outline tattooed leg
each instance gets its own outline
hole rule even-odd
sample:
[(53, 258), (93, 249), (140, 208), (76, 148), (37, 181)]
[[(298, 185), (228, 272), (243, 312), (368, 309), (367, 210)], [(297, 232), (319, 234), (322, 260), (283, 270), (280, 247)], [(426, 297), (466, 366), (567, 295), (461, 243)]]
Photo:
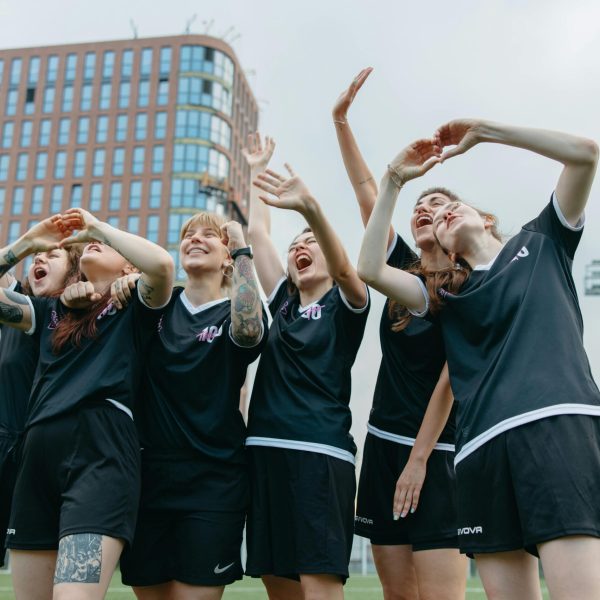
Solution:
[(65, 583), (100, 583), (102, 561), (102, 534), (84, 534), (65, 535), (60, 541), (54, 580), (54, 584)]

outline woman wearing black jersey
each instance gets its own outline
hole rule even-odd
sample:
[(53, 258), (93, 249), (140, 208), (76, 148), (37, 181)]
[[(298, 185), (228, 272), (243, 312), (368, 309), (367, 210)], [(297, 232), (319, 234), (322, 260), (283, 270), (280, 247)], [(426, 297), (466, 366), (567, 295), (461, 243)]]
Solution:
[[(18, 442), (25, 426), (26, 410), (38, 358), (39, 346), (33, 338), (17, 330), (0, 325), (0, 380), (2, 384), (0, 391), (0, 567), (3, 563), (5, 540), (17, 467), (17, 452)], [(79, 278), (79, 257), (81, 253), (79, 248), (74, 247), (70, 249), (55, 248), (36, 253), (30, 267), (23, 286), (8, 272), (9, 264), (0, 269), (0, 287), (34, 296), (49, 296), (60, 295), (64, 288)], [(10, 264), (12, 254), (16, 260), (25, 253), (28, 240), (35, 239), (37, 231), (47, 226), (44, 222), (29, 230), (24, 236), (0, 251), (0, 255)]]
[[(600, 558), (600, 507), (597, 502), (600, 478), (600, 393), (592, 378), (582, 341), (582, 322), (571, 271), (573, 257), (581, 235), (584, 210), (598, 161), (598, 147), (594, 142), (558, 132), (512, 127), (479, 120), (455, 120), (441, 127), (432, 139), (411, 144), (389, 168), (389, 176), (398, 189), (376, 205), (361, 250), (361, 269), (387, 293), (415, 311), (437, 306), (445, 339), (452, 386), (458, 405), (456, 469), (459, 495), (459, 538), (462, 551), (474, 553), (488, 597), (503, 599), (540, 598), (536, 560), (530, 555), (539, 553), (552, 599), (592, 599), (600, 597), (600, 576), (596, 567)], [(428, 295), (413, 274), (388, 272), (384, 267), (385, 249), (378, 238), (388, 228), (396, 194), (405, 182), (426, 172), (440, 161), (462, 153), (481, 142), (498, 143), (532, 151), (562, 163), (563, 168), (549, 205), (505, 245), (498, 239), (494, 217), (457, 201), (438, 209), (432, 226), (440, 244), (465, 266), (443, 273), (428, 273)], [(441, 154), (444, 146), (456, 147)]]
[[(355, 446), (350, 435), (350, 370), (362, 339), (369, 305), (368, 293), (317, 202), (301, 180), (290, 171), (289, 179), (266, 169), (275, 144), (267, 137), (264, 150), (257, 134), (250, 137), (250, 149), (245, 152), (254, 182), (251, 195), (249, 235), (254, 245), (258, 276), (264, 290), (269, 296), (269, 307), (274, 319), (258, 370), (250, 404), (247, 445), (250, 449), (252, 498), (248, 526), (248, 574), (262, 577), (271, 599), (318, 598), (336, 599), (343, 597), (343, 582), (347, 577), (351, 546), (355, 487), (354, 460)], [(287, 277), (270, 236), (268, 205), (298, 211), (310, 226), (293, 240), (288, 250)], [(269, 194), (259, 196), (258, 188)]]
[[(448, 419), (452, 400), (441, 331), (437, 325), (421, 319), (407, 320), (394, 303), (387, 301), (381, 318), (380, 333), (382, 357), (365, 441), (357, 499), (356, 533), (371, 540), (373, 555), (386, 600), (415, 599), (464, 599), (466, 580), (466, 560), (458, 551), (455, 479), (454, 472), (454, 414)], [(433, 236), (432, 217), (436, 210), (451, 200), (441, 190), (429, 189), (420, 195), (412, 213), (411, 229), (420, 257), (415, 254), (390, 226), (388, 237), (387, 264), (395, 268), (415, 268), (417, 263), (430, 270), (447, 267), (452, 264)], [(333, 118), (344, 164), (357, 199), (364, 225), (368, 222), (377, 197), (377, 186), (352, 133), (347, 117), (348, 109), (372, 69), (368, 68), (360, 72), (349, 87), (339, 97), (333, 109)], [(395, 495), (398, 508), (393, 509)]]
[(138, 427), (142, 447), (142, 491), (139, 516), (132, 548), (124, 553), (121, 565), (124, 583), (132, 585), (139, 600), (219, 600), (226, 586), (243, 576), (240, 553), (249, 494), (247, 468), (244, 445), (246, 429), (238, 404), (248, 365), (257, 358), (265, 340), (267, 325), (252, 264), (252, 253), (245, 243), (241, 225), (236, 222), (225, 222), (216, 215), (199, 213), (184, 224), (181, 234), (180, 262), (187, 276), (185, 287), (176, 287), (161, 319), (159, 332), (149, 346), (138, 417)]
[[(40, 344), (40, 358), (31, 396), (22, 456), (15, 491), (7, 545), (12, 551), (13, 581), (17, 600), (82, 598), (103, 599), (124, 543), (131, 541), (136, 513), (139, 481), (138, 442), (131, 415), (132, 397), (139, 380), (141, 350), (155, 329), (160, 312), (151, 308), (162, 306), (170, 296), (174, 264), (167, 252), (146, 240), (110, 227), (82, 209), (72, 209), (52, 220), (31, 240), (25, 253), (88, 241), (79, 262), (93, 306), (82, 310), (67, 309), (59, 299), (30, 298), (8, 290), (0, 290), (0, 322), (37, 336)], [(137, 267), (143, 272), (138, 283), (138, 296), (127, 310), (119, 313), (108, 303), (110, 282)], [(17, 256), (0, 257), (0, 268), (16, 261)], [(71, 230), (80, 230), (77, 235), (64, 239)]]

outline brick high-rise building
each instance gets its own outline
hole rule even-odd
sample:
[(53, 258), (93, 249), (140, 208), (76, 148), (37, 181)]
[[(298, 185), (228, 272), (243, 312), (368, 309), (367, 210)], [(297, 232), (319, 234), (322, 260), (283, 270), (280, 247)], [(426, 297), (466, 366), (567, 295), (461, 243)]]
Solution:
[(0, 50), (0, 246), (14, 240), (34, 222), (72, 206), (82, 206), (112, 224), (144, 236), (168, 248), (178, 264), (178, 236), (182, 222), (198, 210), (218, 211), (245, 222), (249, 172), (240, 151), (249, 132), (256, 130), (258, 115), (257, 103), (232, 48), (221, 39), (199, 35), (177, 36)]

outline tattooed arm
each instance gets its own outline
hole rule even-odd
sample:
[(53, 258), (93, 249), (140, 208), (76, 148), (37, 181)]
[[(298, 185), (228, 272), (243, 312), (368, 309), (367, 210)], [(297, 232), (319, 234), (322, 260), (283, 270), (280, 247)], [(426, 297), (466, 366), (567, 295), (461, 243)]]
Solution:
[(111, 247), (142, 272), (138, 285), (140, 296), (149, 307), (157, 307), (164, 306), (171, 297), (174, 275), (174, 263), (168, 252), (159, 246), (141, 237), (115, 228), (95, 218), (91, 213), (79, 208), (73, 208), (66, 211), (63, 217), (64, 222), (73, 229), (81, 230), (78, 234), (67, 239), (62, 242), (63, 247), (76, 243), (98, 241)]
[(33, 322), (33, 313), (31, 304), (28, 298), (24, 295), (11, 290), (4, 289), (0, 289), (0, 323), (23, 331), (27, 331), (31, 330)]
[[(232, 336), (235, 342), (240, 346), (249, 347), (255, 346), (263, 336), (262, 313), (262, 305), (251, 258), (245, 255), (241, 255), (234, 258), (233, 267), (231, 302)], [(233, 220), (222, 226), (230, 252), (246, 246), (241, 225)]]

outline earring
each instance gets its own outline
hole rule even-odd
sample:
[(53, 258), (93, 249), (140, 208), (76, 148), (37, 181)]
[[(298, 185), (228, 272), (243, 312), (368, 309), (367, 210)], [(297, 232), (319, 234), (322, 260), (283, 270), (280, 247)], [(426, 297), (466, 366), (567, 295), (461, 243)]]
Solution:
[(232, 278), (233, 276), (234, 271), (234, 267), (231, 263), (227, 265), (222, 269), (222, 273), (225, 277), (229, 278)]

